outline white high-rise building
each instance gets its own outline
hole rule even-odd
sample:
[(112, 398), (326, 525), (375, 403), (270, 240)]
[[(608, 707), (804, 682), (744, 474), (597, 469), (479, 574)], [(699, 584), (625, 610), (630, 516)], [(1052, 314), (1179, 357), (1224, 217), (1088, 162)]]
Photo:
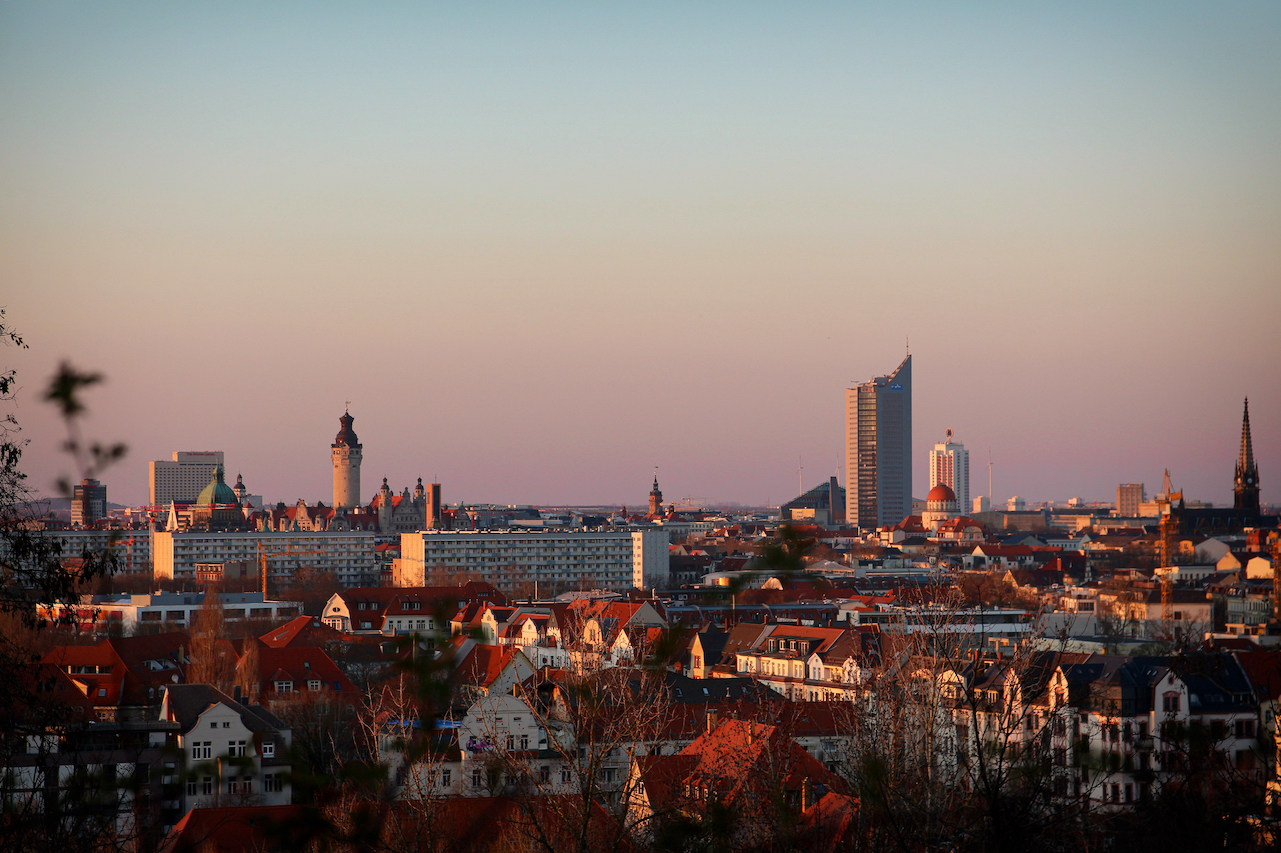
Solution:
[(971, 506), (971, 500), (969, 484), (969, 457), (964, 445), (953, 440), (954, 432), (947, 428), (944, 442), (935, 445), (930, 456), (930, 489), (940, 484), (947, 485), (954, 493), (958, 507), (964, 509)]
[(224, 465), (223, 451), (188, 451), (184, 452), (174, 452), (172, 461), (159, 460), (149, 463), (150, 504), (167, 508), (171, 501), (180, 504), (192, 504), (214, 477), (216, 470)]

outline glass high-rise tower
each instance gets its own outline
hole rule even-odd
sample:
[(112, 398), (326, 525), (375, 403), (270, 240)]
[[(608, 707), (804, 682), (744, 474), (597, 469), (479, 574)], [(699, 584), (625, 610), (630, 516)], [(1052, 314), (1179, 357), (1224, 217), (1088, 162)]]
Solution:
[(911, 357), (909, 354), (891, 374), (876, 378), (846, 390), (846, 520), (851, 526), (868, 529), (899, 522), (911, 514), (912, 451)]

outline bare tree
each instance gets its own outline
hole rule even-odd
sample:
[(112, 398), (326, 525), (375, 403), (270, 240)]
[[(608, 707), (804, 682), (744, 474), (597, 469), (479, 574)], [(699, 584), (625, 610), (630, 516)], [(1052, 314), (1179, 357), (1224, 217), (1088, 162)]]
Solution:
[(201, 608), (194, 614), (192, 632), (191, 666), (188, 672), (188, 682), (208, 684), (225, 693), (230, 693), (236, 678), (234, 649), (229, 642), (224, 609), (215, 587), (211, 586), (206, 591)]

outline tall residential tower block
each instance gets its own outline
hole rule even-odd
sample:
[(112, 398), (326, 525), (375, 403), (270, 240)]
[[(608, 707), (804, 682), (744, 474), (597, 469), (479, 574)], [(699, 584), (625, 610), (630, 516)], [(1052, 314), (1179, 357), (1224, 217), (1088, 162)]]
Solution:
[(912, 407), (911, 358), (909, 354), (891, 374), (873, 379), (846, 390), (846, 522), (852, 526), (867, 530), (899, 522), (912, 513)]
[(969, 467), (969, 454), (962, 443), (954, 441), (954, 432), (947, 428), (944, 442), (935, 445), (930, 456), (930, 489), (942, 484), (952, 489), (960, 511), (968, 512), (971, 506)]

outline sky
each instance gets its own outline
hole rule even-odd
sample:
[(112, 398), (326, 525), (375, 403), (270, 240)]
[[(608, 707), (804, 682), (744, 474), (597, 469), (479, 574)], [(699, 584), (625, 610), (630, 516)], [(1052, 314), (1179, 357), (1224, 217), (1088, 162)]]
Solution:
[(332, 500), (331, 445), (347, 400), (364, 447), (363, 494), (438, 480), (448, 502), (643, 505), (655, 468), (669, 502), (776, 504), (836, 473), (842, 478), (844, 388), (894, 370), (911, 341), (916, 494), (928, 490), (927, 453), (949, 427), (971, 451), (972, 494), (986, 493), (990, 454), (994, 498), (1114, 500), (1118, 482), (1143, 482), (1155, 493), (1165, 468), (1189, 498), (1230, 503), (1243, 400), (1248, 395), (1264, 502), (1281, 499), (1281, 3), (1092, 3), (196, 4), (0, 2), (0, 307), (30, 348), (2, 350), (21, 387), (8, 406), (29, 441), (22, 465), (37, 490), (80, 472), (59, 448), (66, 431), (40, 393), (62, 360), (106, 378), (86, 395), (85, 436), (129, 444), (127, 459), (101, 473), (113, 503), (147, 501), (147, 462), (183, 450), (224, 450), (229, 474), (272, 501)]

